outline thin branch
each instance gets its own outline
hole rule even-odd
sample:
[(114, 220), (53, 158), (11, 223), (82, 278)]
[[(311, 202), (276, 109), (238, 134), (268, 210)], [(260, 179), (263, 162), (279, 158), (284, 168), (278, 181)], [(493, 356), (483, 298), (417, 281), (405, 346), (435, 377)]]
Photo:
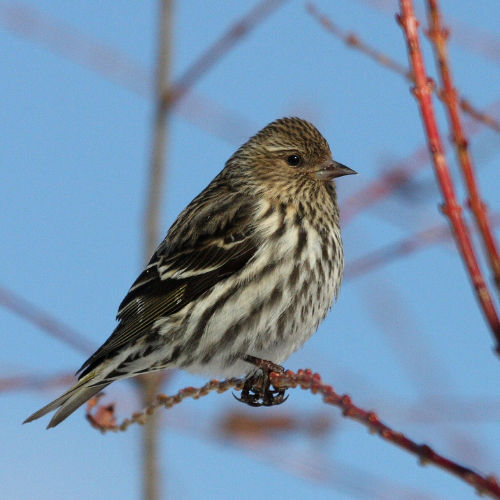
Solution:
[[(168, 132), (168, 120), (170, 115), (164, 105), (163, 96), (169, 87), (170, 81), (173, 32), (173, 14), (174, 0), (160, 0), (158, 40), (156, 72), (156, 83), (152, 149), (149, 173), (149, 182), (144, 219), (145, 234), (144, 241), (144, 261), (148, 261), (159, 242), (161, 207), (164, 197), (164, 182), (166, 167), (165, 157)], [(147, 500), (156, 500), (160, 498), (160, 455), (158, 447), (158, 436), (159, 428), (157, 418), (153, 417), (147, 422), (142, 435), (142, 446), (143, 458), (142, 462), (143, 498)], [(143, 404), (149, 404), (152, 398), (161, 388), (164, 378), (160, 372), (137, 378)], [(110, 415), (106, 411), (104, 416)], [(105, 418), (100, 414), (100, 419)]]
[(307, 12), (327, 31), (345, 43), (349, 47), (357, 50), (366, 55), (379, 64), (386, 67), (408, 79), (413, 80), (411, 72), (402, 64), (396, 61), (385, 54), (369, 45), (359, 37), (356, 33), (345, 31), (337, 25), (325, 14), (321, 13), (313, 3), (309, 2), (306, 6)]
[(54, 387), (66, 387), (70, 384), (74, 383), (76, 377), (71, 373), (64, 373), (45, 377), (41, 377), (40, 374), (28, 374), (5, 377), (0, 377), (0, 393), (5, 392), (27, 390), (42, 390)]
[[(344, 199), (342, 203), (342, 220), (344, 225), (348, 224), (355, 217), (361, 213), (369, 206), (391, 195), (397, 189), (411, 180), (414, 175), (425, 167), (430, 159), (429, 152), (427, 146), (423, 146), (414, 151), (411, 155), (404, 159), (399, 161), (394, 165), (380, 173), (376, 179)], [(471, 121), (467, 127), (470, 137), (480, 131), (480, 123)], [(500, 101), (497, 101), (490, 106), (495, 109), (500, 107)]]
[(111, 425), (102, 424), (92, 413), (96, 404), (95, 398), (89, 401), (87, 408), (87, 414), (92, 419), (94, 426), (104, 433), (109, 431), (116, 432), (121, 432), (125, 431), (133, 424), (145, 425), (150, 417), (161, 407), (169, 409), (178, 404), (187, 398), (198, 399), (214, 391), (221, 393), (233, 388), (237, 390), (242, 390), (244, 383), (244, 379), (234, 378), (222, 381), (216, 380), (212, 380), (200, 388), (188, 387), (181, 390), (173, 396), (167, 396), (163, 394), (157, 395), (154, 401), (147, 406), (143, 411), (134, 413), (130, 418), (126, 418), (119, 424), (115, 423)]
[[(492, 33), (464, 23), (456, 19), (453, 19), (454, 30), (457, 35), (454, 39), (454, 43), (471, 52), (488, 59), (493, 62), (498, 63), (500, 60), (500, 39)], [(394, 16), (393, 0), (361, 0), (366, 4), (381, 12), (385, 13), (392, 17)]]
[[(142, 439), (142, 451), (143, 455), (142, 466), (143, 496), (144, 500), (158, 500), (162, 497), (160, 493), (161, 489), (161, 461), (159, 447), (159, 424), (157, 415), (153, 415), (146, 423), (143, 430)], [(150, 404), (154, 397), (160, 390), (164, 382), (163, 373), (152, 373), (136, 380), (141, 389), (141, 397), (144, 405)], [(109, 414), (109, 411), (105, 414)]]
[(13, 292), (5, 288), (0, 286), (0, 305), (35, 325), (53, 337), (81, 352), (87, 355), (95, 349), (91, 342), (83, 335), (45, 311), (36, 306)]
[(428, 79), (425, 68), (418, 35), (418, 22), (414, 14), (412, 0), (400, 0), (401, 8), (401, 14), (398, 19), (403, 28), (408, 47), (409, 56), (415, 78), (415, 86), (413, 91), (419, 105), (425, 127), (429, 150), (431, 151), (436, 175), (444, 200), (442, 211), (449, 219), (452, 226), (457, 247), (464, 261), (482, 310), (489, 324), (496, 342), (495, 350), (500, 356), (500, 322), (491, 296), (476, 258), (469, 233), (463, 218), (462, 209), (457, 200), (451, 176), (444, 153), (443, 147), (436, 120), (432, 100), (432, 82)]
[[(410, 81), (414, 81), (412, 72), (399, 63), (380, 51), (374, 48), (361, 39), (354, 33), (346, 32), (333, 23), (331, 19), (319, 11), (313, 3), (307, 3), (307, 10), (311, 16), (327, 30), (327, 31), (341, 40), (348, 46), (361, 52), (379, 64), (384, 66), (401, 75)], [(481, 122), (495, 131), (500, 133), (500, 122), (490, 115), (479, 110), (466, 99), (462, 97), (457, 96), (458, 102), (463, 111), (467, 113), (475, 119)], [(438, 93), (439, 98), (444, 101), (444, 97)]]
[[(396, 445), (419, 458), (421, 464), (430, 463), (441, 468), (454, 475), (476, 488), (478, 493), (488, 495), (494, 498), (500, 499), (500, 487), (496, 478), (492, 476), (486, 477), (439, 454), (426, 444), (418, 444), (403, 434), (394, 430), (380, 420), (374, 412), (364, 410), (353, 404), (351, 398), (347, 395), (338, 395), (331, 386), (323, 383), (319, 374), (315, 374), (310, 370), (299, 370), (297, 374), (288, 369), (285, 373), (271, 373), (270, 378), (275, 389), (290, 389), (299, 387), (312, 393), (322, 395), (324, 403), (339, 407), (342, 411), (343, 416), (356, 421), (360, 423), (389, 443)], [(155, 401), (142, 411), (136, 413), (117, 424), (112, 405), (108, 405), (102, 409), (97, 408), (97, 412), (93, 413), (97, 402), (93, 399), (89, 404), (87, 410), (88, 417), (92, 424), (103, 433), (110, 431), (115, 432), (126, 431), (131, 424), (145, 424), (150, 416), (161, 407), (169, 409), (188, 398), (198, 399), (214, 391), (222, 393), (232, 388), (242, 390), (244, 383), (244, 379), (233, 378), (224, 381), (212, 380), (200, 388), (188, 387), (183, 389), (173, 396), (158, 395)]]
[[(86, 68), (140, 96), (148, 98), (153, 95), (153, 84), (150, 70), (127, 54), (99, 39), (93, 38), (71, 25), (49, 16), (31, 6), (5, 3), (0, 4), (0, 26), (25, 40), (29, 40), (69, 60)], [(190, 92), (174, 110), (185, 119), (211, 134), (232, 144), (241, 142), (257, 127), (239, 113), (229, 109), (223, 105), (204, 96)]]
[(155, 103), (152, 147), (148, 193), (146, 199), (146, 208), (144, 216), (144, 226), (146, 230), (146, 236), (144, 242), (144, 258), (146, 262), (150, 258), (159, 242), (159, 236), (161, 205), (163, 198), (165, 170), (165, 160), (166, 144), (168, 132), (167, 127), (168, 113), (163, 104), (163, 96), (169, 86), (171, 68), (172, 46), (173, 0), (160, 0), (161, 5), (159, 35), (157, 54), (156, 81)]
[(399, 187), (409, 182), (414, 175), (425, 167), (430, 158), (427, 148), (424, 146), (418, 149), (408, 157), (398, 162), (393, 166), (380, 174), (377, 179), (363, 187), (344, 199), (342, 203), (342, 222), (345, 226), (355, 217), (369, 206), (389, 196)]
[(231, 411), (226, 410), (221, 416), (216, 426), (218, 433), (224, 437), (233, 440), (246, 440), (254, 442), (266, 442), (281, 439), (285, 436), (296, 437), (300, 435), (323, 439), (333, 430), (333, 420), (324, 411), (320, 413), (296, 416), (284, 411), (267, 414), (250, 413), (246, 411), (237, 410)]
[(425, 444), (419, 444), (409, 438), (402, 433), (396, 431), (381, 421), (373, 411), (366, 411), (356, 406), (348, 395), (340, 395), (336, 393), (332, 386), (323, 383), (319, 374), (315, 374), (310, 370), (301, 370), (296, 374), (289, 370), (284, 373), (271, 373), (271, 382), (276, 389), (283, 389), (294, 388), (298, 386), (315, 394), (320, 394), (325, 403), (339, 407), (342, 411), (343, 416), (359, 422), (368, 428), (371, 432), (379, 435), (382, 439), (398, 446), (410, 453), (416, 455), (422, 465), (429, 463), (441, 468), (463, 480), (474, 487), (478, 493), (488, 495), (494, 498), (500, 499), (500, 486), (496, 478), (492, 476), (486, 477), (439, 454), (429, 446)]
[[(344, 279), (348, 280), (357, 278), (386, 265), (393, 263), (396, 259), (408, 256), (431, 245), (448, 241), (452, 234), (448, 225), (441, 224), (414, 234), (393, 244), (386, 245), (379, 249), (369, 252), (358, 258), (350, 261), (347, 265)], [(500, 212), (496, 212), (491, 216), (491, 221), (494, 226), (500, 225)]]
[(387, 245), (379, 249), (370, 252), (356, 259), (351, 260), (347, 265), (345, 275), (346, 280), (354, 279), (365, 275), (386, 265), (393, 263), (398, 258), (404, 257), (428, 246), (435, 243), (446, 241), (450, 235), (450, 230), (448, 226), (443, 225), (439, 225), (414, 234), (407, 238), (395, 243)]
[(199, 56), (197, 60), (172, 84), (168, 86), (168, 76), (165, 69), (170, 63), (170, 56), (167, 55), (171, 44), (165, 42), (159, 56), (157, 75), (157, 80), (153, 156), (151, 170), (150, 190), (148, 197), (148, 206), (145, 218), (148, 229), (146, 248), (147, 258), (151, 255), (158, 242), (158, 236), (160, 204), (164, 175), (161, 167), (164, 162), (164, 156), (167, 118), (171, 110), (197, 82), (206, 73), (218, 62), (246, 35), (280, 6), (285, 0), (263, 0), (238, 21), (211, 46)]
[(174, 83), (163, 95), (163, 106), (167, 110), (173, 107), (205, 73), (206, 73), (221, 59), (246, 35), (280, 6), (284, 3), (285, 0), (262, 0), (239, 20), (212, 45), (198, 57), (198, 58)]
[(445, 105), (457, 155), (467, 187), (469, 195), (469, 206), (473, 214), (482, 239), (486, 254), (489, 260), (495, 282), (500, 293), (500, 257), (497, 247), (497, 243), (489, 221), (486, 204), (482, 201), (476, 177), (472, 158), (468, 146), (468, 141), (463, 127), (458, 105), (458, 94), (453, 82), (452, 74), (448, 58), (447, 41), (450, 32), (442, 25), (442, 17), (439, 7), (438, 0), (427, 0), (429, 27), (428, 34), (434, 48), (435, 56), (438, 66), (441, 79), (442, 89), (439, 93)]

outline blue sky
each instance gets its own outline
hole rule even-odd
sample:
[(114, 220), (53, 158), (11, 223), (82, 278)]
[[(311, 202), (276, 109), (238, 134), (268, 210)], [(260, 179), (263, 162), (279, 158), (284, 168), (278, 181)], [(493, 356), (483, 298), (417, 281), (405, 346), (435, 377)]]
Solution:
[[(144, 89), (149, 84), (138, 77), (151, 71), (155, 62), (156, 2), (0, 2), (1, 118), (0, 123), (1, 284), (69, 324), (98, 347), (114, 327), (117, 306), (140, 270), (142, 259), (142, 218), (151, 138), (152, 100), (61, 54), (61, 40), (38, 39), (13, 28), (12, 8), (21, 6), (34, 17), (20, 22), (44, 33), (67, 29), (87, 48), (93, 44), (110, 47), (137, 65), (132, 84)], [(342, 393), (349, 393), (360, 406), (376, 410), (385, 422), (454, 459), (488, 474), (500, 470), (499, 386), (500, 360), (492, 353), (492, 341), (455, 248), (450, 242), (428, 247), (365, 276), (345, 281), (338, 303), (314, 337), (285, 364), (292, 369), (311, 367)], [(329, 36), (306, 12), (304, 2), (285, 2), (201, 79), (172, 116), (168, 152), (168, 170), (161, 234), (165, 233), (181, 209), (216, 175), (235, 148), (265, 124), (281, 116), (298, 115), (313, 121), (330, 142), (335, 158), (358, 171), (359, 175), (338, 181), (341, 202), (421, 147), (424, 139), (418, 111), (406, 81)], [(415, 458), (386, 443), (310, 395), (296, 389), (282, 408), (247, 410), (227, 394), (186, 402), (164, 415), (161, 443), (165, 496), (172, 498), (392, 498), (397, 484), (398, 498), (474, 498), (473, 489), (434, 467), (419, 467)], [(46, 421), (20, 426), (25, 417), (65, 389), (60, 386), (41, 390), (0, 392), (1, 430), (0, 480), (5, 498), (138, 498), (140, 494), (139, 429), (102, 436), (86, 423), (82, 409), (52, 432), (45, 431)], [(425, 166), (406, 189), (362, 212), (343, 229), (346, 262), (445, 221), (438, 211), (440, 199), (430, 164)], [(481, 41), (498, 32), (498, 4), (493, 0), (482, 0), (473, 11), (468, 1), (441, 1), (448, 24), (460, 27), (449, 49), (459, 90), (482, 110), (498, 100), (499, 52), (481, 53), (464, 45), (467, 37)], [(43, 377), (74, 372), (85, 359), (83, 355), (1, 308), (1, 377), (29, 374)], [(192, 1), (175, 6), (173, 77), (181, 75), (200, 54), (256, 2)], [(402, 63), (407, 61), (401, 30), (394, 20), (395, 2), (318, 0), (315, 5), (346, 30), (351, 30)], [(233, 411), (310, 418), (319, 413), (332, 421), (332, 431), (319, 439), (302, 434), (278, 436), (270, 443), (239, 443), (219, 435), (220, 419)], [(497, 135), (483, 127), (470, 139), (483, 193), (492, 211), (500, 210)], [(111, 385), (107, 398), (118, 401), (118, 413), (125, 417), (140, 406), (129, 383)], [(188, 385), (203, 385), (205, 379), (177, 373), (166, 388), (168, 394)], [(221, 130), (217, 115), (205, 112), (194, 98), (236, 117), (234, 124)], [(466, 196), (453, 158), (450, 154), (460, 200)], [(436, 74), (427, 41), (423, 42), (429, 71)], [(438, 104), (440, 123), (446, 124)]]

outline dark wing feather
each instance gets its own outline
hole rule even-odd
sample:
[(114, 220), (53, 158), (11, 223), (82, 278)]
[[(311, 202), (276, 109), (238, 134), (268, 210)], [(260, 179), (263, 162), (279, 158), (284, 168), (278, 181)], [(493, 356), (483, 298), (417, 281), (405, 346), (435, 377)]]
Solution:
[(120, 305), (117, 318), (120, 322), (111, 336), (84, 364), (79, 371), (80, 379), (106, 359), (112, 356), (124, 346), (131, 343), (148, 334), (154, 322), (161, 317), (166, 317), (178, 311), (220, 282), (242, 269), (255, 253), (257, 248), (251, 223), (251, 206), (238, 203), (237, 209), (211, 215), (211, 219), (220, 220), (216, 228), (211, 225), (209, 235), (203, 226), (192, 232), (195, 236), (179, 245), (167, 245), (172, 230), (154, 255), (146, 268), (137, 279)]

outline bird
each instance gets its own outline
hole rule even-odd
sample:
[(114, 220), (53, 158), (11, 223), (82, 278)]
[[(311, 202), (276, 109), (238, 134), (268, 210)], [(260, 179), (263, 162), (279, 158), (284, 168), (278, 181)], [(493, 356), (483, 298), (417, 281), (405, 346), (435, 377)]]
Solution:
[(335, 178), (358, 173), (333, 159), (328, 142), (313, 124), (299, 117), (285, 117), (274, 121), (255, 134), (230, 157), (222, 170), (210, 183), (180, 214), (119, 306), (116, 328), (100, 348), (86, 360), (77, 372), (78, 382), (65, 393), (27, 418), (25, 424), (56, 410), (47, 428), (56, 426), (92, 397), (114, 381), (163, 369), (178, 368), (197, 374), (228, 377), (245, 376), (246, 380), (241, 400), (254, 406), (279, 404), (284, 400), (282, 392), (270, 390), (264, 376), (266, 371), (277, 369), (314, 334), (338, 296), (344, 269), (344, 256)]

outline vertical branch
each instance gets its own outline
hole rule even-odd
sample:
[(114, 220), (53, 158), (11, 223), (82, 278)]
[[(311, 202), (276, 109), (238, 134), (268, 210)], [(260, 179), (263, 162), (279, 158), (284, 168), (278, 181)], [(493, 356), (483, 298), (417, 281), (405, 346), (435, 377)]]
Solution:
[[(143, 493), (142, 498), (145, 500), (158, 500), (165, 497), (161, 493), (161, 480), (159, 442), (159, 414), (153, 414), (143, 427), (142, 433), (142, 443)], [(137, 379), (141, 388), (141, 392), (142, 402), (144, 406), (151, 404), (157, 394), (162, 391), (160, 389), (163, 383), (163, 373), (153, 373)], [(161, 0), (168, 2), (171, 0)]]
[(171, 43), (173, 0), (160, 0), (161, 7), (156, 74), (155, 102), (153, 132), (152, 151), (150, 162), (150, 175), (144, 224), (146, 229), (146, 235), (144, 243), (144, 256), (146, 261), (150, 258), (159, 241), (160, 216), (165, 174), (165, 161), (167, 134), (168, 115), (163, 96), (169, 86), (171, 62)]
[[(155, 95), (155, 109), (152, 152), (150, 167), (150, 179), (145, 216), (146, 237), (144, 250), (146, 259), (150, 258), (159, 241), (160, 216), (165, 172), (165, 156), (168, 122), (169, 115), (174, 106), (200, 78), (238, 42), (263, 20), (282, 4), (284, 0), (262, 0), (199, 57), (175, 83), (170, 84), (172, 24), (173, 0), (161, 0), (156, 90)], [(152, 415), (144, 427), (143, 458), (144, 500), (156, 500), (160, 497), (158, 447), (158, 424), (156, 415)], [(137, 378), (139, 384), (144, 406), (149, 405), (160, 389), (165, 377), (163, 373), (142, 376)]]
[(441, 79), (442, 89), (440, 93), (445, 104), (449, 122), (452, 130), (452, 136), (458, 159), (467, 187), (469, 195), (469, 206), (472, 211), (486, 251), (497, 287), (500, 293), (500, 256), (497, 248), (497, 244), (491, 227), (486, 205), (481, 198), (472, 159), (469, 151), (467, 138), (464, 131), (458, 105), (458, 93), (453, 84), (453, 80), (448, 58), (447, 43), (449, 32), (443, 25), (438, 0), (427, 0), (429, 24), (429, 37), (432, 41)]
[[(165, 172), (166, 140), (167, 142), (169, 109), (163, 97), (169, 87), (172, 50), (173, 0), (160, 0), (158, 49), (156, 75), (155, 104), (149, 186), (146, 200), (144, 252), (145, 260), (149, 259), (158, 243), (159, 237), (161, 206), (163, 196)], [(143, 499), (148, 500), (156, 500), (161, 497), (160, 490), (159, 454), (158, 445), (158, 416), (153, 414), (143, 428)], [(160, 372), (137, 378), (140, 388), (143, 404), (148, 405), (159, 391), (164, 377)]]
[(429, 148), (432, 154), (433, 162), (436, 175), (444, 200), (442, 210), (450, 221), (457, 247), (464, 261), (470, 277), (479, 302), (496, 340), (496, 352), (500, 355), (500, 322), (490, 293), (485, 282), (474, 251), (469, 233), (463, 218), (462, 208), (458, 203), (451, 176), (444, 153), (443, 145), (436, 120), (432, 100), (432, 83), (427, 76), (418, 35), (418, 22), (415, 16), (412, 0), (400, 0), (401, 14), (398, 19), (403, 29), (408, 47), (410, 61), (415, 80), (414, 94), (418, 102), (423, 120)]

